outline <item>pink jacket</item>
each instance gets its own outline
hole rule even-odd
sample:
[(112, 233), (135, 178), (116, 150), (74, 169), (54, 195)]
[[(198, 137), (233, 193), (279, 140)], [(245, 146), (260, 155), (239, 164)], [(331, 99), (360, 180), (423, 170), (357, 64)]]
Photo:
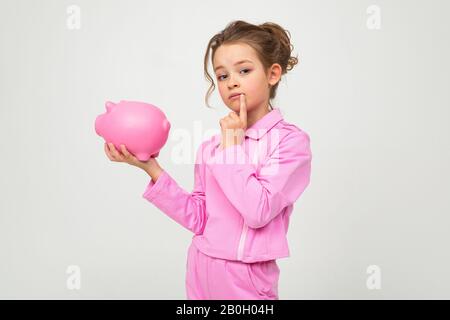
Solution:
[(202, 143), (197, 152), (194, 173), (194, 187), (192, 193), (186, 191), (164, 170), (156, 182), (150, 181), (142, 196), (175, 221), (194, 233), (193, 241), (198, 249), (209, 256), (250, 263), (275, 259), (290, 256), (287, 239), (288, 226), (294, 203), (309, 184), (312, 158), (309, 135), (294, 125), (284, 121), (279, 107), (274, 109), (245, 130), (245, 138), (242, 144), (220, 148), (221, 133)]

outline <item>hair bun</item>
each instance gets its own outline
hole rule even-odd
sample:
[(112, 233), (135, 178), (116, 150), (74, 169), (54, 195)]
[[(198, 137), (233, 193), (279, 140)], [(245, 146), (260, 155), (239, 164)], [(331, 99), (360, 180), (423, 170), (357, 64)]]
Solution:
[(271, 34), (274, 39), (279, 42), (277, 53), (281, 62), (283, 62), (282, 66), (285, 72), (292, 70), (294, 66), (298, 63), (298, 56), (290, 56), (294, 48), (290, 40), (291, 36), (290, 32), (279, 25), (275, 23), (271, 22), (266, 22), (258, 26), (265, 31)]

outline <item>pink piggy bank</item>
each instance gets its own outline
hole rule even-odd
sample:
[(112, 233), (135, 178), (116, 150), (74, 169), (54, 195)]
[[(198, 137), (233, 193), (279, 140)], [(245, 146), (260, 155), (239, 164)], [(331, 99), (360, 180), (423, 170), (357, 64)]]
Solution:
[(165, 145), (171, 125), (162, 111), (157, 107), (151, 104), (141, 102), (121, 100), (118, 104), (108, 101), (105, 104), (107, 112), (96, 117), (95, 124), (95, 130), (98, 135), (103, 137), (106, 142), (110, 142), (114, 144), (116, 149), (120, 152), (120, 144), (124, 144), (129, 152), (136, 156), (140, 161), (148, 161), (150, 157), (157, 157), (161, 148)]

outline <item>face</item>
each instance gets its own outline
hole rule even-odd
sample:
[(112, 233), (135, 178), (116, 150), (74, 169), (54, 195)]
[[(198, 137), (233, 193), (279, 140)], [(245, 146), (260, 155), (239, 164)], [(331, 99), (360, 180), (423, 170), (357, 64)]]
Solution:
[(270, 92), (270, 86), (275, 84), (279, 81), (282, 67), (278, 64), (273, 64), (267, 73), (257, 56), (253, 48), (245, 44), (230, 44), (228, 45), (221, 45), (216, 51), (213, 60), (213, 65), (219, 92), (225, 104), (232, 110), (238, 113), (240, 108), (240, 102), (239, 97), (232, 99), (228, 96), (235, 93), (244, 93), (247, 105), (247, 111), (250, 112), (258, 108), (268, 108), (268, 104)]

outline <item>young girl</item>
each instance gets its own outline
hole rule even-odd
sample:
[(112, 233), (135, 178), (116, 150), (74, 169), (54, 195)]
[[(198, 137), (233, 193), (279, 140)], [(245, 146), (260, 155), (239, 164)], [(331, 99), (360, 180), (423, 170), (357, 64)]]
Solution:
[(105, 145), (105, 151), (111, 161), (121, 161), (143, 168), (152, 178), (142, 196), (171, 218), (195, 234), (188, 251), (186, 270), (186, 299), (279, 299), (278, 290), (279, 270), (276, 259), (290, 256), (286, 235), (293, 205), (309, 184), (312, 157), (308, 133), (285, 121), (279, 108), (273, 108), (270, 101), (274, 98), (281, 75), (292, 69), (298, 60), (290, 55), (293, 47), (285, 30), (274, 22), (255, 25), (242, 21), (234, 21), (209, 41), (204, 60), (205, 75), (211, 83), (206, 99), (207, 107), (210, 91), (216, 87), (207, 69), (210, 48), (212, 51), (211, 60), (222, 99), (231, 112), (220, 120), (221, 133), (203, 142), (196, 153), (194, 173), (194, 187), (192, 193), (186, 191), (152, 158), (146, 162), (139, 161), (121, 145), (121, 153), (111, 144)]

